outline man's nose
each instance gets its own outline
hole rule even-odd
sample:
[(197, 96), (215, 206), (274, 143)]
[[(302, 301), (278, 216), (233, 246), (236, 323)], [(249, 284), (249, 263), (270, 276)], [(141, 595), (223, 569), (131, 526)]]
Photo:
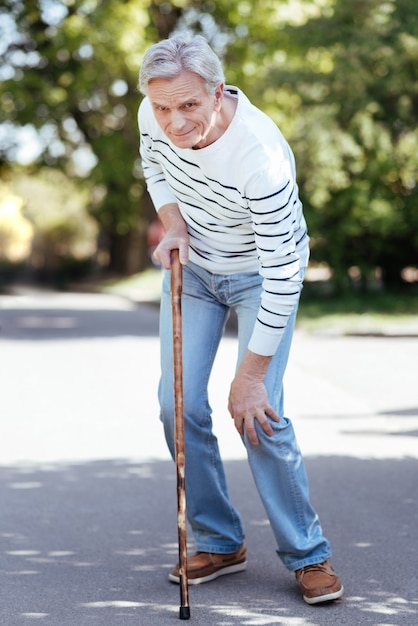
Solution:
[(174, 129), (178, 130), (182, 128), (183, 128), (185, 121), (182, 112), (178, 111), (173, 111), (172, 113), (172, 117), (171, 122)]

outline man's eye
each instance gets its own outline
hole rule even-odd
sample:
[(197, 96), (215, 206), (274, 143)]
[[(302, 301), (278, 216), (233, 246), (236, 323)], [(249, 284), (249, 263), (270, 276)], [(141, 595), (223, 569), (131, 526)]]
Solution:
[(185, 108), (191, 108), (196, 104), (191, 102), (190, 103), (186, 103), (185, 106)]

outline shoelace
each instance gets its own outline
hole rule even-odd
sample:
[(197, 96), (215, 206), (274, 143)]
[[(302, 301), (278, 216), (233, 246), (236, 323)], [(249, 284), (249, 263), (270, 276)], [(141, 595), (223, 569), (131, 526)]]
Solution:
[(318, 564), (313, 564), (306, 566), (303, 568), (302, 568), (304, 572), (311, 571), (318, 571), (327, 572), (327, 570), (325, 566), (321, 563), (316, 563)]
[(316, 563), (318, 564), (314, 564), (308, 565), (301, 569), (299, 576), (299, 578), (302, 578), (306, 573), (311, 572), (321, 572), (331, 576), (333, 575), (333, 571), (328, 571), (327, 567), (322, 563)]

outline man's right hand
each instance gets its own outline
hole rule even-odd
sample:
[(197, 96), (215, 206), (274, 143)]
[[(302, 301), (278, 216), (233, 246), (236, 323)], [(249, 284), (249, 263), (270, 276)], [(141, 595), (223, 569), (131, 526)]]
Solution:
[(189, 250), (189, 237), (186, 223), (181, 215), (177, 204), (166, 204), (159, 209), (158, 213), (165, 231), (165, 235), (155, 249), (153, 255), (154, 260), (162, 265), (166, 269), (170, 269), (171, 265), (171, 251), (175, 249), (179, 249), (179, 258), (182, 265), (188, 264)]

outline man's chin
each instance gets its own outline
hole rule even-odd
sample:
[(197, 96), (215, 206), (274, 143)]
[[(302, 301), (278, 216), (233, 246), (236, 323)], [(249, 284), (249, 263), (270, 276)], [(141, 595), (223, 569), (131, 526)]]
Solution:
[(178, 148), (183, 149), (191, 149), (194, 147), (192, 143), (193, 142), (187, 141), (189, 142), (181, 141), (183, 142), (177, 141), (175, 141), (171, 140), (174, 145)]

